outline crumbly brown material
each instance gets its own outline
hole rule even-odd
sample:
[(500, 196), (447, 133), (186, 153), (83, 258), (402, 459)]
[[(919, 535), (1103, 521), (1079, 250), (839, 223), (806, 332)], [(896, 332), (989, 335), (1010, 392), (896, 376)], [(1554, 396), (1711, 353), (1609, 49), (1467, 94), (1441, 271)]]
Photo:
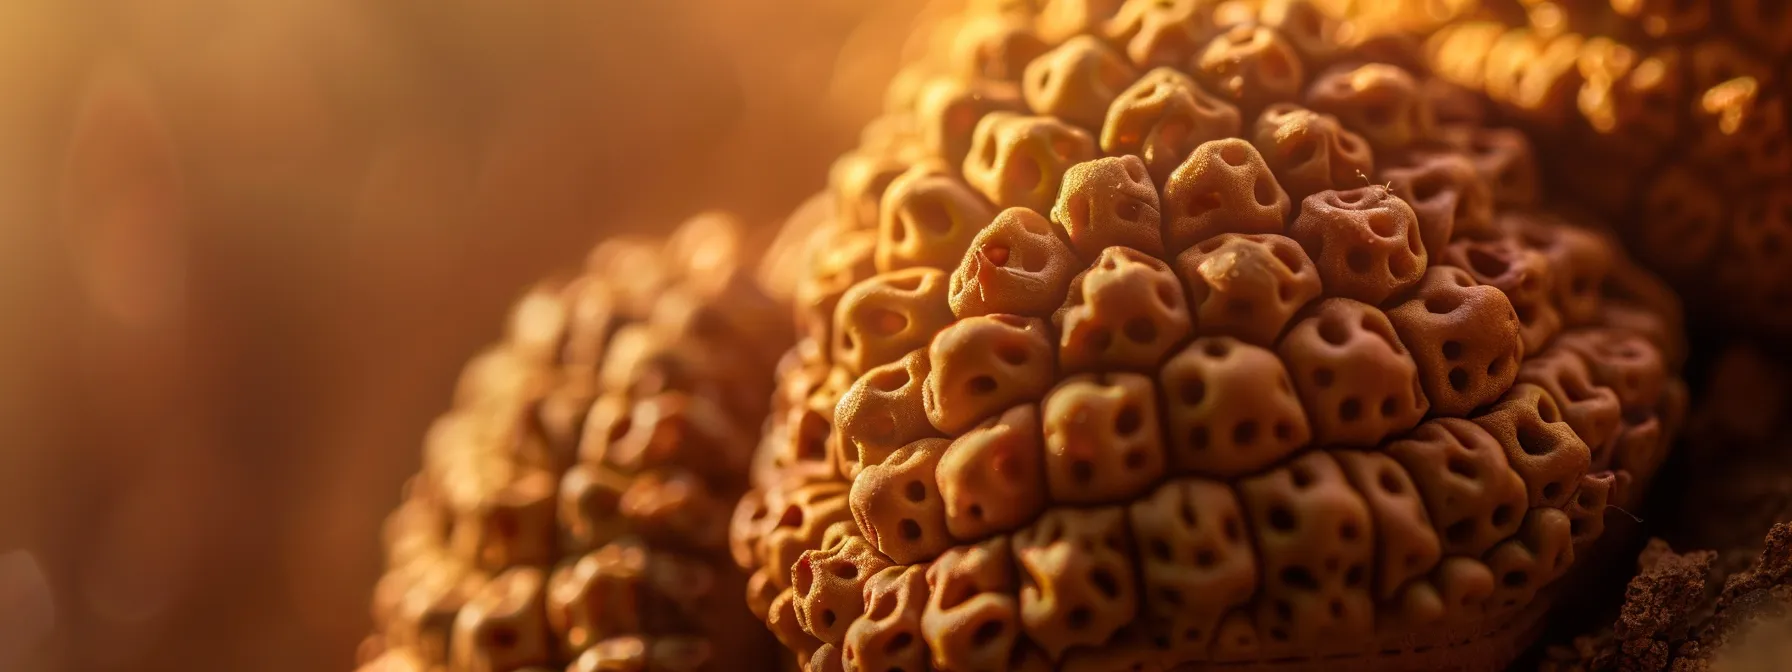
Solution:
[(424, 465), (386, 525), (387, 572), (374, 591), (375, 630), (362, 649), (363, 670), (424, 672), (736, 670), (770, 655), (769, 643), (739, 600), (747, 581), (726, 558), (728, 509), (744, 490), (757, 422), (764, 414), (776, 354), (790, 339), (779, 321), (764, 318), (783, 309), (759, 290), (740, 263), (738, 226), (722, 215), (692, 219), (663, 242), (619, 239), (596, 247), (580, 275), (541, 282), (514, 305), (504, 339), (466, 365), (451, 410), (435, 422), (424, 443)]
[(1398, 45), (1346, 46), (1311, 2), (1274, 2), (1259, 15), (1201, 0), (1034, 3), (973, 1), (860, 147), (835, 166), (833, 222), (818, 228), (796, 293), (802, 341), (785, 357), (751, 492), (737, 508), (731, 535), (736, 562), (754, 573), (748, 599), (806, 669), (1077, 670), (1158, 669), (1212, 662), (1278, 669), (1498, 669), (1524, 646), (1559, 577), (1599, 538), (1605, 507), (1636, 502), (1684, 415), (1678, 312), (1671, 294), (1630, 262), (1609, 236), (1539, 207), (1531, 149), (1523, 136), (1437, 111), (1465, 104), (1397, 60)]
[(1588, 672), (1597, 670), (1697, 672), (1766, 672), (1783, 669), (1792, 656), (1792, 523), (1774, 524), (1761, 544), (1761, 552), (1746, 569), (1729, 574), (1718, 569), (1716, 551), (1673, 552), (1661, 539), (1653, 540), (1638, 559), (1639, 573), (1629, 584), (1618, 620), (1608, 629), (1549, 650), (1540, 668), (1544, 672)]
[(1792, 163), (1785, 76), (1792, 66), (1792, 15), (1780, 0), (1602, 1), (1478, 0), (1459, 7), (1454, 19), (1434, 28), (1426, 45), (1428, 64), (1443, 80), (1487, 96), (1505, 118), (1514, 119), (1539, 138), (1562, 198), (1601, 210), (1613, 219), (1640, 259), (1665, 274), (1709, 311), (1736, 324), (1781, 335), (1792, 332), (1792, 275), (1787, 238), (1792, 235), (1792, 197), (1784, 178)]

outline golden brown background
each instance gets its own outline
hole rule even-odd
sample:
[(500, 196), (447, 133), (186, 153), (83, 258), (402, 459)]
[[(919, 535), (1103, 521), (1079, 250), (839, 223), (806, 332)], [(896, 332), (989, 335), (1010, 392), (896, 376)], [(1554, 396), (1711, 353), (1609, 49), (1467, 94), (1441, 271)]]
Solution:
[(378, 524), (417, 462), (420, 433), (445, 405), (459, 363), (496, 335), (505, 306), (533, 276), (572, 264), (601, 235), (656, 230), (698, 210), (722, 205), (766, 227), (823, 182), (827, 165), (873, 112), (920, 0), (6, 0), (0, 3), (0, 360), (0, 552), (28, 548), (51, 579), (58, 609), (55, 636), (26, 670), (347, 670), (367, 625), (366, 598), (379, 569)]

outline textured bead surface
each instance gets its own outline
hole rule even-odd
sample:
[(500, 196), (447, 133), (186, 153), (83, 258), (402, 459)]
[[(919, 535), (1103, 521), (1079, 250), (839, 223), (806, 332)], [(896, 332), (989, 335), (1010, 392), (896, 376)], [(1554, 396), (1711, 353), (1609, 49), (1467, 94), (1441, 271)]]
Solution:
[[(854, 669), (1160, 670), (1203, 667), (1446, 670), (1464, 650), (1502, 666), (1560, 588), (1558, 567), (1600, 540), (1591, 508), (1619, 502), (1656, 469), (1676, 425), (1679, 311), (1669, 293), (1627, 259), (1615, 240), (1577, 218), (1538, 207), (1538, 162), (1524, 136), (1490, 126), (1474, 95), (1421, 69), (1415, 47), (1333, 22), (1321, 2), (1207, 3), (1196, 0), (984, 0), (953, 16), (987, 24), (955, 32), (985, 45), (1044, 44), (1025, 67), (990, 59), (958, 85), (1017, 82), (1030, 113), (984, 110), (963, 165), (964, 182), (999, 210), (944, 273), (950, 317), (871, 369), (831, 359), (837, 348), (798, 347), (813, 363), (779, 374), (795, 410), (836, 389), (834, 412), (779, 413), (767, 424), (768, 450), (791, 456), (791, 435), (828, 444), (832, 457), (781, 463), (767, 479), (765, 521), (788, 507), (772, 491), (804, 494), (822, 529), (735, 525), (736, 556), (757, 571), (777, 538), (820, 557), (850, 538), (892, 563), (861, 586), (863, 605), (846, 631), (814, 622), (793, 632), (761, 588), (769, 623), (807, 664)], [(840, 493), (849, 491), (852, 525), (839, 520)], [(890, 120), (914, 113), (894, 102)]]

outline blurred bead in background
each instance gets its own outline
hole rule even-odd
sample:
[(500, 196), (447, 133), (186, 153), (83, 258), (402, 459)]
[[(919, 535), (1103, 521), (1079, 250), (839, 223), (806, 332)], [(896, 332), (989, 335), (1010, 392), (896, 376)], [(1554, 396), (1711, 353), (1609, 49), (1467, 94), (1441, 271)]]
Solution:
[(768, 238), (775, 223), (825, 179), (828, 164), (879, 106), (921, 0), (720, 0), (476, 2), (293, 0), (236, 3), (214, 0), (13, 0), (0, 12), (0, 236), (0, 427), (0, 552), (28, 548), (51, 586), (57, 629), (18, 670), (346, 670), (370, 625), (367, 594), (380, 570), (380, 519), (398, 503), (404, 478), (417, 470), (424, 428), (447, 404), (459, 364), (497, 334), (506, 305), (544, 271), (575, 266), (590, 242), (622, 233), (656, 233), (700, 209), (727, 208)]

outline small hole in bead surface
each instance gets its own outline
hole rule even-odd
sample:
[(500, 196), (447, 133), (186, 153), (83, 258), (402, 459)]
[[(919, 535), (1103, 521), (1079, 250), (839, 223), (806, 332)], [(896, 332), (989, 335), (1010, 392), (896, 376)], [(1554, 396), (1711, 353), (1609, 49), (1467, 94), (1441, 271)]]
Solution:
[(1293, 514), (1285, 508), (1279, 507), (1272, 509), (1269, 515), (1269, 523), (1272, 528), (1281, 532), (1288, 532), (1294, 530), (1296, 523)]
[(1193, 450), (1200, 452), (1207, 450), (1210, 444), (1210, 436), (1209, 431), (1206, 427), (1200, 426), (1196, 426), (1190, 432), (1190, 443)]
[(1248, 420), (1239, 423), (1234, 427), (1233, 436), (1234, 445), (1241, 447), (1247, 446), (1254, 443), (1259, 432), (1259, 424), (1255, 421)]
[(1500, 505), (1493, 510), (1490, 520), (1495, 527), (1504, 527), (1511, 521), (1514, 514), (1513, 508), (1509, 505)]
[(1341, 346), (1349, 341), (1351, 335), (1349, 327), (1341, 320), (1333, 317), (1329, 317), (1321, 320), (1318, 326), (1318, 334), (1323, 341), (1334, 346)]
[(1471, 247), (1467, 253), (1467, 259), (1472, 270), (1481, 277), (1489, 279), (1503, 277), (1510, 269), (1510, 262), (1491, 252), (1479, 247)]
[(1330, 388), (1335, 381), (1335, 374), (1331, 369), (1322, 367), (1313, 371), (1311, 377), (1315, 385), (1322, 389)]
[(992, 643), (1003, 634), (1004, 628), (1002, 621), (996, 620), (990, 620), (980, 624), (973, 634), (973, 646), (978, 647), (986, 646)]
[(1319, 587), (1317, 582), (1309, 570), (1300, 566), (1291, 566), (1281, 569), (1280, 576), (1281, 582), (1289, 587), (1305, 591), (1316, 591)]
[(1395, 236), (1397, 232), (1397, 223), (1393, 215), (1387, 211), (1378, 209), (1370, 212), (1367, 217), (1369, 227), (1372, 233), (1380, 237), (1387, 238)]
[(1030, 359), (1030, 355), (1024, 348), (1014, 345), (1004, 345), (996, 348), (996, 356), (1003, 362), (1012, 366), (1021, 366), (1026, 364)]
[(998, 386), (994, 378), (986, 375), (982, 375), (971, 378), (967, 383), (966, 386), (967, 391), (974, 396), (982, 396), (995, 392)]
[(954, 227), (954, 221), (946, 205), (934, 199), (927, 199), (913, 205), (908, 219), (920, 228), (937, 236), (943, 236), (950, 233)]
[(914, 641), (913, 635), (907, 632), (900, 632), (886, 644), (885, 649), (887, 654), (894, 655), (909, 647)]
[(1094, 468), (1092, 462), (1085, 460), (1079, 460), (1072, 463), (1072, 475), (1074, 480), (1080, 484), (1089, 484), (1093, 479)]
[(1451, 456), (1447, 461), (1447, 469), (1452, 473), (1467, 479), (1472, 479), (1476, 478), (1477, 470), (1474, 464), (1465, 458), (1460, 456)]
[(1350, 397), (1342, 401), (1339, 406), (1338, 413), (1339, 418), (1345, 422), (1352, 422), (1361, 418), (1362, 414), (1362, 403), (1358, 398)]
[(1354, 273), (1360, 274), (1364, 274), (1369, 272), (1373, 262), (1371, 256), (1366, 250), (1358, 249), (1354, 249), (1347, 253), (1345, 260), (1347, 268)]
[(1391, 418), (1395, 416), (1397, 409), (1397, 402), (1394, 396), (1388, 396), (1383, 399), (1379, 409), (1381, 416), (1385, 418)]
[(1104, 568), (1099, 568), (1092, 571), (1090, 575), (1090, 581), (1096, 588), (1100, 592), (1110, 600), (1117, 598), (1120, 593), (1120, 586), (1114, 574)]
[(1178, 387), (1178, 397), (1183, 404), (1191, 406), (1199, 405), (1204, 400), (1206, 393), (1206, 386), (1204, 381), (1198, 378), (1191, 378), (1182, 382)]
[(926, 500), (927, 488), (921, 481), (909, 481), (905, 487), (905, 496), (909, 501), (918, 503)]
[(1292, 483), (1296, 489), (1304, 489), (1309, 487), (1313, 484), (1314, 476), (1312, 472), (1304, 466), (1297, 465), (1290, 469), (1290, 475)]
[(1230, 348), (1228, 344), (1223, 341), (1217, 340), (1209, 340), (1203, 344), (1202, 352), (1207, 356), (1216, 359), (1224, 359), (1230, 352)]
[(887, 392), (895, 392), (908, 385), (911, 379), (907, 371), (900, 368), (886, 371), (874, 380), (869, 381), (873, 388)]
[(1223, 200), (1218, 192), (1209, 192), (1191, 197), (1188, 203), (1188, 216), (1197, 217), (1212, 211), (1218, 210), (1223, 207)]
[(1115, 204), (1115, 216), (1124, 221), (1133, 222), (1139, 221), (1144, 207), (1136, 201), (1129, 199), (1124, 199)]
[(980, 249), (981, 255), (991, 263), (997, 266), (1006, 266), (1011, 256), (1011, 248), (1005, 245), (997, 244), (985, 244)]
[(1068, 615), (1067, 624), (1071, 629), (1077, 630), (1081, 630), (1089, 626), (1092, 620), (1093, 615), (1092, 610), (1084, 606), (1080, 606), (1071, 610)]
[(1147, 317), (1133, 317), (1125, 323), (1123, 330), (1128, 339), (1141, 344), (1149, 344), (1155, 342), (1158, 337), (1158, 329), (1156, 324)]
[(1553, 451), (1555, 446), (1549, 435), (1534, 427), (1522, 426), (1517, 429), (1517, 440), (1521, 448), (1526, 454), (1536, 456), (1546, 455)]
[(1379, 475), (1378, 482), (1381, 489), (1390, 494), (1398, 495), (1404, 493), (1404, 488), (1398, 476), (1392, 470), (1384, 470)]
[(911, 542), (918, 541), (922, 536), (922, 530), (917, 521), (910, 519), (902, 519), (899, 524), (899, 530), (902, 537), (906, 540)]
[(1557, 482), (1552, 482), (1544, 486), (1541, 493), (1544, 499), (1549, 500), (1554, 500), (1562, 493), (1563, 487), (1561, 483)]
[(1453, 524), (1447, 527), (1445, 531), (1445, 536), (1448, 541), (1453, 544), (1462, 544), (1467, 542), (1473, 534), (1474, 530), (1474, 523), (1470, 520), (1464, 519)]
[(1462, 367), (1453, 367), (1448, 374), (1448, 379), (1450, 387), (1455, 391), (1459, 393), (1465, 392), (1469, 384), (1468, 374)]
[(858, 568), (854, 564), (844, 562), (834, 564), (830, 573), (843, 580), (850, 581), (855, 580), (858, 576)]
[(1124, 436), (1134, 434), (1142, 428), (1142, 413), (1139, 407), (1135, 405), (1127, 405), (1116, 415), (1114, 427), (1117, 433)]
[(1243, 166), (1248, 160), (1246, 151), (1242, 142), (1231, 142), (1225, 144), (1220, 150), (1219, 154), (1222, 161), (1229, 165), (1234, 167)]
[(1283, 154), (1288, 164), (1297, 166), (1312, 160), (1317, 153), (1318, 143), (1309, 136), (1303, 133), (1297, 140), (1288, 145)]
[(1040, 185), (1043, 179), (1043, 173), (1039, 163), (1029, 156), (1021, 155), (1013, 158), (1007, 168), (1007, 179), (1015, 187), (1022, 191), (1030, 191)]
[(1261, 177), (1255, 182), (1254, 189), (1254, 196), (1256, 201), (1259, 205), (1266, 206), (1274, 205), (1277, 201), (1277, 186), (1271, 177), (1266, 175)]
[(1462, 301), (1460, 297), (1453, 295), (1435, 295), (1424, 298), (1424, 307), (1430, 314), (1442, 315), (1452, 313), (1462, 305)]

